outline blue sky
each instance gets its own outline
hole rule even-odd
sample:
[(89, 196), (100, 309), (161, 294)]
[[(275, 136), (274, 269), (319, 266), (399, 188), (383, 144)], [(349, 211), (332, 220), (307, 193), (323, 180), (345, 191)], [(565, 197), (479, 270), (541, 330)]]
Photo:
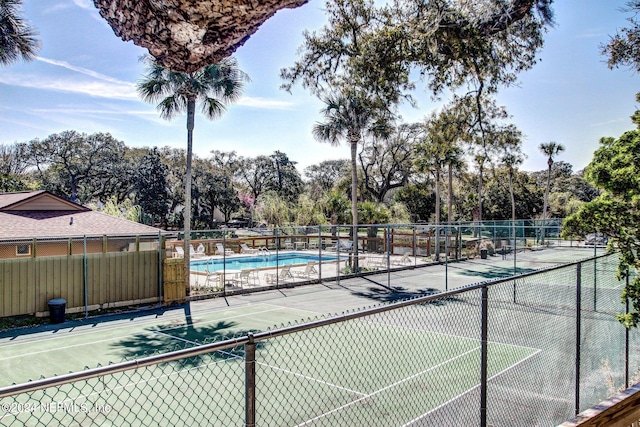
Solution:
[[(186, 146), (186, 116), (180, 116), (170, 121), (161, 120), (154, 105), (144, 103), (136, 96), (135, 85), (145, 70), (138, 58), (147, 51), (118, 38), (100, 16), (90, 0), (24, 0), (23, 14), (40, 33), (42, 45), (38, 60), (0, 68), (0, 144), (22, 142), (67, 130), (86, 132), (108, 132), (130, 146)], [(541, 142), (556, 141), (565, 145), (566, 151), (557, 158), (572, 163), (575, 171), (587, 165), (602, 136), (617, 136), (633, 127), (629, 117), (635, 109), (635, 93), (640, 91), (638, 75), (626, 70), (609, 70), (597, 47), (626, 23), (627, 14), (620, 12), (626, 0), (557, 0), (554, 5), (557, 24), (546, 36), (539, 63), (531, 70), (521, 75), (518, 87), (507, 88), (498, 95), (499, 104), (506, 106), (516, 124), (526, 137), (523, 148), (528, 157), (523, 166), (524, 170), (540, 170), (546, 168), (546, 160), (536, 148)], [(290, 94), (280, 90), (279, 69), (294, 64), (303, 29), (319, 29), (324, 22), (323, 1), (313, 0), (299, 9), (280, 11), (236, 52), (240, 67), (252, 77), (243, 98), (220, 119), (211, 121), (197, 115), (194, 136), (194, 152), (206, 158), (211, 150), (235, 151), (244, 156), (254, 156), (280, 150), (297, 162), (300, 169), (327, 159), (349, 158), (349, 148), (345, 145), (334, 147), (316, 142), (311, 135), (311, 128), (320, 117), (321, 103), (299, 86)], [(426, 93), (417, 91), (418, 108), (402, 107), (402, 116), (406, 122), (420, 121), (436, 106)]]

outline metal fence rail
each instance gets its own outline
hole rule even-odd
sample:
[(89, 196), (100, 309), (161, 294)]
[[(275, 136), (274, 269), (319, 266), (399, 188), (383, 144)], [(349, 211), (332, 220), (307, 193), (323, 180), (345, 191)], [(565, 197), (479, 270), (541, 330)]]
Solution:
[(343, 425), (356, 426), (429, 425), (447, 426), (470, 425), (557, 425), (628, 384), (629, 374), (640, 368), (640, 361), (628, 355), (638, 353), (636, 331), (629, 333), (611, 315), (625, 307), (620, 304), (619, 283), (612, 271), (618, 257), (610, 255), (472, 286), (466, 288), (244, 336), (220, 342), (0, 389), (0, 425), (189, 425), (254, 426)]

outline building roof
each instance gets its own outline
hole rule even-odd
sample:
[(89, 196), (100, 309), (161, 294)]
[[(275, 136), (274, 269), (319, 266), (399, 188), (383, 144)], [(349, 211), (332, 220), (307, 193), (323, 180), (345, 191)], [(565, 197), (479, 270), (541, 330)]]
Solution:
[(161, 230), (156, 228), (91, 210), (45, 191), (9, 193), (0, 193), (0, 238), (71, 237), (89, 235), (122, 235), (157, 234)]

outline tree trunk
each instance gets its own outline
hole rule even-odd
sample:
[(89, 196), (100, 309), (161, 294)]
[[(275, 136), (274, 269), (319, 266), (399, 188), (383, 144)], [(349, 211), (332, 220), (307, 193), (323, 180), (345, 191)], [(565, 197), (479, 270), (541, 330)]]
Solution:
[(435, 219), (435, 258), (438, 262), (440, 258), (440, 229), (439, 231), (440, 212), (441, 208), (440, 203), (440, 168), (438, 165), (435, 169), (435, 190), (436, 194)]
[(541, 235), (541, 241), (544, 245), (545, 233), (545, 228), (547, 216), (548, 202), (548, 197), (550, 189), (550, 184), (551, 170), (553, 162), (550, 159), (548, 162), (548, 172), (547, 183), (545, 193), (543, 209), (543, 217)]
[(516, 242), (515, 226), (516, 214), (515, 198), (514, 194), (513, 185), (513, 170), (511, 167), (509, 170), (509, 186), (510, 194), (512, 209), (512, 225), (511, 223), (512, 231), (512, 240), (514, 255), (515, 258), (515, 253), (517, 245)]
[(515, 199), (513, 187), (513, 170), (509, 169), (509, 186), (510, 194), (512, 209), (512, 221), (515, 222), (516, 218), (516, 212)]
[(359, 138), (351, 138), (350, 142), (351, 148), (352, 185), (351, 192), (351, 200), (353, 232), (353, 249), (354, 255), (352, 266), (353, 264), (353, 272), (358, 272), (358, 222), (357, 199), (357, 162), (356, 164), (357, 149)]
[(453, 165), (449, 164), (448, 169), (448, 222), (450, 225), (453, 221), (453, 215), (452, 211), (453, 201), (453, 179), (452, 166)]
[(482, 201), (483, 179), (483, 166), (480, 166), (479, 170), (479, 174), (478, 195), (478, 220), (480, 224), (482, 221), (483, 199)]
[(188, 99), (187, 104), (187, 153), (186, 166), (185, 189), (184, 225), (184, 258), (185, 279), (186, 295), (190, 295), (190, 260), (191, 222), (191, 189), (192, 167), (192, 153), (193, 133), (195, 118), (195, 99)]

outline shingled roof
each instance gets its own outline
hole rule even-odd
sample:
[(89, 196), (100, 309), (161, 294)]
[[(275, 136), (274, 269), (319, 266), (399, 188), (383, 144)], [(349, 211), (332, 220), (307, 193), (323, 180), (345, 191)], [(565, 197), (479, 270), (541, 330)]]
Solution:
[(0, 193), (0, 239), (44, 237), (72, 237), (88, 235), (127, 235), (158, 234), (159, 229), (91, 210), (78, 204), (71, 202), (46, 191), (32, 191), (34, 192)]

